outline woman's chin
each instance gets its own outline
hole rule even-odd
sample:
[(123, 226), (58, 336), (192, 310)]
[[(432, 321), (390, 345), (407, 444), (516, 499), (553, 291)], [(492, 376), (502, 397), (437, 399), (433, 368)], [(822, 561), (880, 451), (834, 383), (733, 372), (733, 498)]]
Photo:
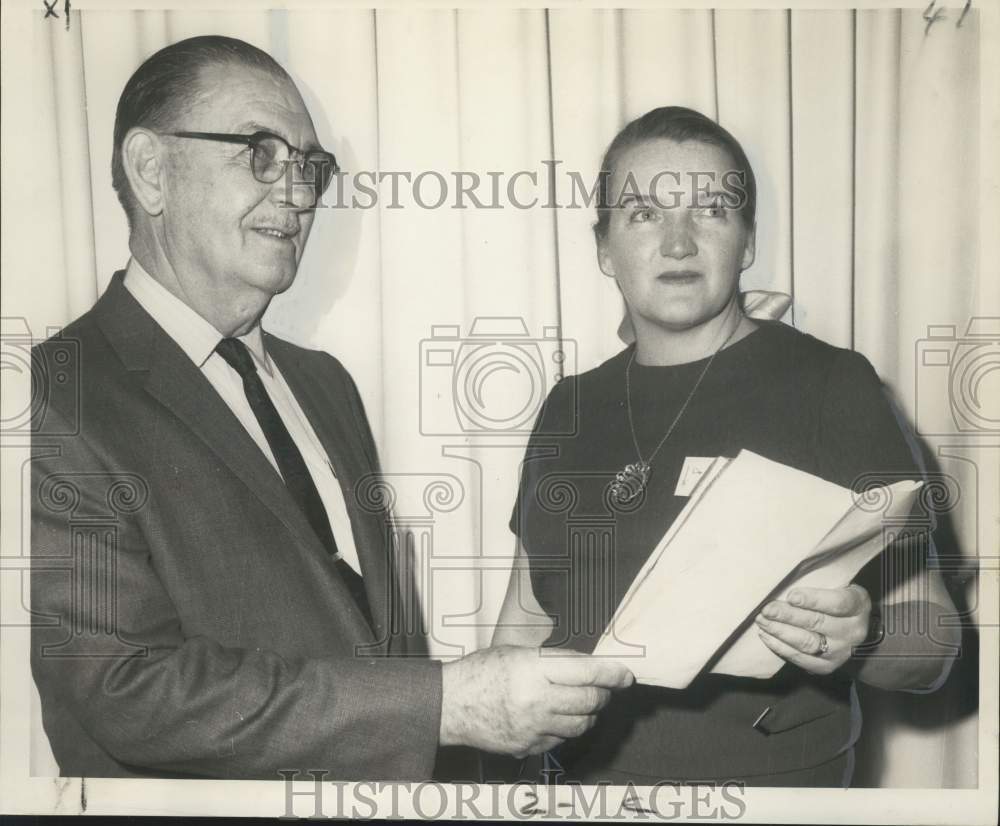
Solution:
[(721, 306), (706, 307), (702, 302), (672, 301), (669, 307), (659, 307), (644, 313), (629, 311), (634, 325), (637, 330), (641, 327), (650, 328), (650, 332), (660, 331), (670, 333), (686, 333), (711, 323), (728, 316), (729, 301)]
[(685, 333), (697, 328), (711, 320), (713, 316), (702, 313), (671, 312), (657, 315), (650, 317), (646, 317), (641, 325), (650, 328), (650, 332), (659, 331), (670, 333)]

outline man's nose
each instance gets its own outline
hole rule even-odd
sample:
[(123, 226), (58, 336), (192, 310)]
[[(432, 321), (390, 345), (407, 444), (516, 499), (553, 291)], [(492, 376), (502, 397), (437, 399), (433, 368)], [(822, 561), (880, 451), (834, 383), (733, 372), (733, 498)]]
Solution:
[(303, 173), (295, 161), (289, 161), (286, 165), (284, 173), (279, 179), (272, 184), (270, 196), (280, 207), (299, 211), (312, 208), (315, 204), (316, 198), (314, 186), (310, 181), (304, 179)]
[(678, 207), (670, 211), (663, 223), (663, 229), (660, 248), (661, 256), (677, 259), (683, 259), (697, 254), (698, 250), (689, 213), (684, 207)]

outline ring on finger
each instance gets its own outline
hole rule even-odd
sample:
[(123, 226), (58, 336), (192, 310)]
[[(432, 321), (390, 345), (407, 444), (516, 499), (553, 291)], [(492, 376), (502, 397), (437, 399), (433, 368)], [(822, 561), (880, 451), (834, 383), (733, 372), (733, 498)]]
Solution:
[(821, 657), (827, 654), (829, 650), (829, 641), (825, 634), (816, 631), (819, 641), (819, 646), (815, 656)]

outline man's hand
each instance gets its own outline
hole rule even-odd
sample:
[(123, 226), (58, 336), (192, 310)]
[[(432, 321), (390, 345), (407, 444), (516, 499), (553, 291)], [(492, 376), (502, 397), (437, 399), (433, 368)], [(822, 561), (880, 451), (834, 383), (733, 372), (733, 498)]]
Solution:
[(567, 739), (581, 735), (594, 724), (596, 713), (608, 702), (612, 690), (628, 687), (634, 680), (632, 673), (621, 664), (569, 652), (543, 657), (538, 648), (500, 646), (479, 651), (442, 666), (443, 689), (440, 745), (469, 745), (489, 752), (504, 753), (520, 757), (548, 750)]
[(788, 601), (774, 600), (766, 604), (755, 620), (762, 640), (775, 654), (813, 674), (829, 674), (845, 663), (851, 655), (853, 648), (862, 642), (868, 634), (871, 610), (871, 600), (866, 590), (857, 584), (838, 589), (796, 588), (790, 593)]

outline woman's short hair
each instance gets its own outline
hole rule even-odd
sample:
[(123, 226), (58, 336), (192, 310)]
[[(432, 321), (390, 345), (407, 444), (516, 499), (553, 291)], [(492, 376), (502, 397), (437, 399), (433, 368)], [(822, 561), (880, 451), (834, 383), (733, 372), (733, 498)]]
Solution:
[(232, 63), (262, 70), (287, 78), (287, 72), (267, 53), (241, 40), (217, 35), (204, 35), (185, 39), (161, 49), (144, 61), (128, 80), (118, 102), (113, 137), (112, 184), (129, 220), (131, 227), (137, 205), (125, 173), (122, 154), (124, 138), (130, 129), (140, 125), (160, 132), (178, 128), (179, 121), (199, 100), (205, 92), (200, 83), (200, 73), (208, 66)]
[(755, 221), (756, 199), (756, 181), (751, 165), (740, 143), (725, 129), (710, 118), (695, 110), (678, 106), (666, 106), (652, 110), (630, 122), (618, 133), (605, 152), (598, 178), (598, 219), (594, 226), (595, 235), (600, 239), (606, 238), (612, 208), (609, 192), (610, 180), (620, 156), (635, 146), (651, 140), (668, 139), (676, 142), (699, 141), (723, 148), (729, 153), (736, 172), (743, 173), (741, 183), (745, 193), (740, 212), (747, 226), (752, 227)]

